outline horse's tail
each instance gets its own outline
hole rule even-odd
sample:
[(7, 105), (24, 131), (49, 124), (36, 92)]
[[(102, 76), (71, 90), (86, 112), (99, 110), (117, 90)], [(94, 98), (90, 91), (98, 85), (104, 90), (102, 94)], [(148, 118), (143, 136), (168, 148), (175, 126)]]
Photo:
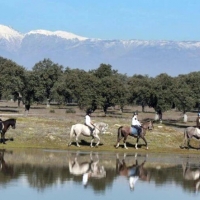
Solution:
[(184, 131), (183, 145), (182, 147), (184, 148), (184, 145), (187, 144), (188, 139), (188, 135), (187, 128), (185, 128)]
[(73, 136), (74, 132), (74, 125), (72, 125), (70, 132), (70, 140)]
[(120, 126), (118, 129), (118, 133), (117, 137), (118, 139), (122, 137), (122, 130), (123, 126)]

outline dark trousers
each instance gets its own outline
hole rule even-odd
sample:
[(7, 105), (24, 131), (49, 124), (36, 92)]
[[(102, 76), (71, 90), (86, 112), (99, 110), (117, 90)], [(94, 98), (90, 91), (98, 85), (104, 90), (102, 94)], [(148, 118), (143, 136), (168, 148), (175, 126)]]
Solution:
[(1, 121), (0, 124), (0, 132), (2, 132), (2, 127), (3, 129), (2, 123)]

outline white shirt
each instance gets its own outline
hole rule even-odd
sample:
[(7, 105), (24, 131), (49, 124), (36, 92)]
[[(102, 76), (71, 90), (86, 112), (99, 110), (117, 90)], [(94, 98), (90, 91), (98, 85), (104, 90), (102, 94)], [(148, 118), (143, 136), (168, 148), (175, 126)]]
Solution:
[(91, 125), (91, 119), (89, 115), (86, 115), (85, 118), (85, 124), (87, 125)]
[(136, 115), (134, 115), (132, 119), (132, 124), (130, 124), (134, 126), (135, 125), (141, 126), (141, 124), (138, 120)]

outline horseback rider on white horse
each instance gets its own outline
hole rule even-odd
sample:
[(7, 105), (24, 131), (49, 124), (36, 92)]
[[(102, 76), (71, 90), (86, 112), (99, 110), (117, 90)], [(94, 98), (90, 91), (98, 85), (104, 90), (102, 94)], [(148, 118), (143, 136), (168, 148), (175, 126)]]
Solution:
[(87, 110), (85, 118), (85, 125), (90, 129), (92, 136), (93, 134), (94, 129), (95, 131), (95, 127), (91, 119), (91, 113), (94, 112), (90, 109), (88, 110)]
[(137, 114), (138, 116), (137, 112), (134, 112), (132, 119), (131, 127), (135, 128), (137, 130), (138, 134), (140, 134), (142, 130), (141, 125), (142, 127), (141, 123), (138, 121)]

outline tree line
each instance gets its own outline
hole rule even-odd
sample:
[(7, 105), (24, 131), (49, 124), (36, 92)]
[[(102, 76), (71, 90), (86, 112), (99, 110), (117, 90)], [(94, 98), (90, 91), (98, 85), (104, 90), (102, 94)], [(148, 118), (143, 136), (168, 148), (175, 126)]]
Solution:
[(26, 104), (30, 105), (35, 102), (45, 102), (49, 103), (53, 100), (62, 104), (76, 102), (80, 109), (86, 109), (91, 108), (94, 110), (98, 108), (102, 108), (106, 114), (108, 107), (118, 105), (123, 112), (124, 107), (128, 105), (141, 105), (144, 112), (146, 106), (151, 107), (157, 112), (164, 112), (170, 109), (175, 108), (184, 113), (193, 109), (199, 110), (200, 106), (200, 71), (176, 76), (177, 77), (172, 77), (165, 73), (163, 73), (155, 77), (150, 77), (147, 75), (138, 75), (128, 76), (125, 74), (118, 73), (118, 71), (113, 69), (111, 65), (102, 63), (97, 69), (86, 71), (79, 69), (71, 69), (53, 62), (49, 59), (45, 59), (35, 64), (31, 70), (28, 70), (14, 62), (10, 60), (0, 57), (0, 69), (1, 73), (0, 90), (0, 99), (4, 99), (8, 100), (12, 98), (22, 100)]

